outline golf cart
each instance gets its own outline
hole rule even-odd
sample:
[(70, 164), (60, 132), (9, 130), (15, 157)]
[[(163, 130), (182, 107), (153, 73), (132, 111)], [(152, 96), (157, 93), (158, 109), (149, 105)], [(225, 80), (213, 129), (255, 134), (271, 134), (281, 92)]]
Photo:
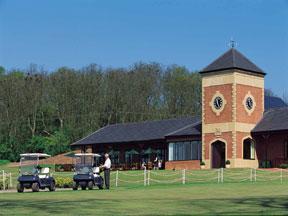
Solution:
[(73, 178), (73, 190), (77, 190), (80, 185), (82, 189), (82, 190), (86, 190), (87, 186), (89, 190), (92, 190), (94, 186), (96, 186), (100, 189), (103, 189), (103, 182), (104, 182), (102, 177), (100, 174), (100, 169), (98, 165), (100, 155), (99, 154), (87, 153), (79, 153), (75, 154), (76, 159), (75, 162), (75, 172)]
[(50, 155), (39, 153), (28, 153), (24, 154), (20, 154), (21, 158), (20, 161), (19, 174), (17, 187), (17, 191), (20, 193), (24, 191), (24, 188), (29, 189), (31, 188), (33, 192), (38, 192), (40, 188), (42, 190), (48, 187), (49, 191), (55, 191), (55, 180), (50, 174), (50, 168), (47, 166), (41, 166), (39, 165), (39, 161), (40, 159), (44, 159), (50, 157)]

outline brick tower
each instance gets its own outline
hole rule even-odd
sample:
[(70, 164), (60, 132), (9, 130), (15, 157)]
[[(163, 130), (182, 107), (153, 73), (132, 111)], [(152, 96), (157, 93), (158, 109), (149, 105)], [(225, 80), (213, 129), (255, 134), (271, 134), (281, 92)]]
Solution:
[(262, 117), (264, 110), (264, 79), (265, 73), (248, 59), (234, 48), (231, 48), (225, 53), (205, 68), (200, 72), (202, 76), (202, 160), (205, 161), (207, 168), (214, 168), (225, 167), (228, 159), (233, 167), (258, 167), (258, 164), (255, 143), (251, 136), (251, 131)]

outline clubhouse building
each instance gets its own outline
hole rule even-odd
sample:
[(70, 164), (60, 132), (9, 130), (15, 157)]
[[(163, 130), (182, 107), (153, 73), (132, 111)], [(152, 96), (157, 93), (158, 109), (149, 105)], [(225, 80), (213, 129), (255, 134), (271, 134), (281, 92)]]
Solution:
[(152, 162), (156, 157), (162, 161), (163, 169), (200, 169), (200, 161), (205, 162), (205, 168), (216, 168), (225, 167), (229, 160), (231, 168), (249, 167), (253, 168), (262, 167), (277, 167), (281, 164), (288, 163), (288, 107), (280, 98), (264, 96), (264, 81), (265, 73), (247, 58), (234, 48), (231, 48), (201, 71), (202, 79), (202, 116), (154, 121), (108, 125), (71, 145), (75, 148), (80, 149), (84, 152), (91, 152), (100, 153), (109, 152), (111, 156), (113, 167), (117, 169), (140, 169), (143, 161), (151, 167)]

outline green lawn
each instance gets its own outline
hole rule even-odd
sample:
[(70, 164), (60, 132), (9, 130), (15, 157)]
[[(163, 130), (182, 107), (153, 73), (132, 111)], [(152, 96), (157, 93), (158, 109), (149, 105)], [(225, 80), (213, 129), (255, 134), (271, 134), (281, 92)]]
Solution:
[(82, 191), (68, 191), (29, 193), (18, 194), (16, 193), (0, 193), (0, 215), (56, 215), (134, 215), (191, 215), (208, 214), (212, 215), (223, 214), (233, 215), (244, 214), (248, 215), (255, 214), (269, 214), (273, 215), (277, 214), (288, 214), (287, 184), (277, 184), (269, 185), (262, 183), (255, 184), (247, 183), (228, 183), (226, 184), (202, 184), (162, 186), (138, 187), (126, 187), (114, 188), (109, 191), (104, 190)]
[[(30, 191), (22, 194), (14, 193), (0, 193), (0, 215), (56, 215), (138, 215), (191, 215), (208, 214), (213, 215), (222, 214), (233, 215), (244, 214), (249, 215), (253, 214), (288, 215), (288, 171), (282, 171), (257, 170), (257, 183), (250, 177), (251, 173), (251, 169), (226, 169), (224, 172), (224, 182), (217, 184), (217, 178), (218, 174), (217, 170), (209, 170), (187, 171), (185, 185), (182, 184), (182, 171), (151, 171), (150, 179), (150, 186), (143, 186), (143, 171), (126, 171), (119, 172), (118, 188), (115, 187), (116, 172), (112, 172), (111, 177), (111, 190), (75, 191), (70, 190), (64, 191), (31, 193)], [(3, 164), (0, 168), (12, 173), (14, 187), (18, 176), (17, 168), (11, 168)], [(55, 173), (54, 176), (65, 176), (72, 177), (72, 172)], [(282, 185), (280, 179), (280, 173), (282, 181)]]

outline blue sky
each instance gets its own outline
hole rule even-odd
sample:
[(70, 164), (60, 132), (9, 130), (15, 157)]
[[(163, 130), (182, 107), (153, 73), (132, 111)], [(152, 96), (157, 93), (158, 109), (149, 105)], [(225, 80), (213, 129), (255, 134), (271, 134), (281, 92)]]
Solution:
[(17, 68), (26, 69), (30, 63), (38, 64), (51, 71), (61, 66), (80, 68), (91, 63), (95, 63), (107, 67), (127, 67), (138, 61), (149, 62), (155, 61), (165, 65), (176, 64), (183, 65), (192, 70), (200, 70), (228, 49), (227, 44), (232, 36), (238, 43), (237, 49), (248, 57), (268, 74), (265, 85), (282, 97), (283, 91), (288, 92), (288, 0), (275, 0), (271, 1), (261, 0), (214, 0), (141, 0), (53, 0), (0, 0), (0, 64), (7, 69)]

